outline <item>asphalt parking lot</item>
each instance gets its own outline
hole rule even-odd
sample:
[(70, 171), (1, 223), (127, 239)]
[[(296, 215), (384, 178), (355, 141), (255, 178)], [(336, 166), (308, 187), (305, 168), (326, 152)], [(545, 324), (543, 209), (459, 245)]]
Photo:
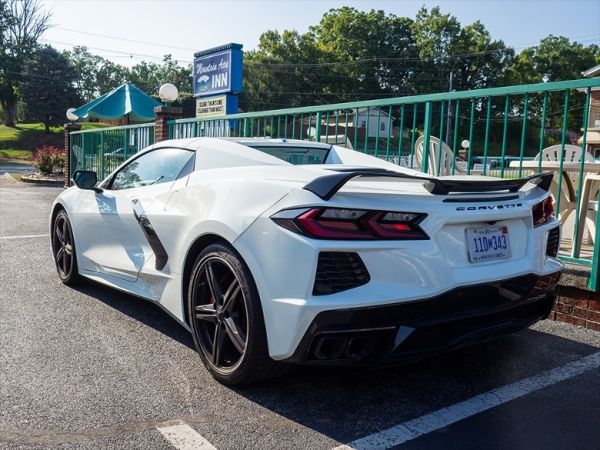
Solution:
[(52, 199), (61, 191), (57, 188), (33, 187), (0, 181), (0, 448), (221, 448), (302, 448), (329, 449), (345, 445), (357, 448), (555, 449), (600, 449), (600, 333), (546, 320), (521, 333), (411, 365), (381, 370), (302, 368), (269, 383), (233, 390), (213, 382), (193, 350), (191, 337), (165, 313), (152, 304), (92, 283), (73, 289), (60, 284), (49, 251), (47, 220)]

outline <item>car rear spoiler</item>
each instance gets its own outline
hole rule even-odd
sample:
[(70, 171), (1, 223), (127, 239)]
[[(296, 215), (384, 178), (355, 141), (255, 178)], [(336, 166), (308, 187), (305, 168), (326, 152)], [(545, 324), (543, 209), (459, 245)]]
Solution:
[(317, 177), (305, 186), (304, 189), (312, 192), (323, 200), (329, 200), (349, 181), (358, 177), (381, 177), (398, 178), (410, 180), (421, 180), (425, 182), (423, 186), (431, 193), (437, 195), (446, 195), (452, 192), (468, 193), (487, 192), (518, 192), (526, 183), (531, 183), (548, 192), (553, 178), (553, 173), (542, 173), (519, 179), (483, 180), (445, 179), (401, 173), (385, 169), (373, 168), (337, 168), (329, 170), (333, 173)]

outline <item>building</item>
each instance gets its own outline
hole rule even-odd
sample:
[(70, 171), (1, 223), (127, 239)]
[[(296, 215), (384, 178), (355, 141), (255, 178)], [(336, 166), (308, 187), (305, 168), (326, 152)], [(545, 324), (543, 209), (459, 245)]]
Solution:
[(388, 129), (388, 125), (391, 126), (391, 121), (389, 120), (389, 116), (387, 112), (381, 109), (373, 108), (359, 108), (357, 114), (354, 114), (353, 125), (359, 129), (368, 129), (368, 137), (387, 137)]
[[(591, 94), (588, 118), (588, 127), (586, 139), (587, 150), (593, 155), (600, 158), (600, 87), (593, 87), (591, 90)], [(583, 77), (596, 78), (600, 77), (600, 64), (583, 72)], [(578, 141), (579, 145), (583, 143), (583, 136)]]

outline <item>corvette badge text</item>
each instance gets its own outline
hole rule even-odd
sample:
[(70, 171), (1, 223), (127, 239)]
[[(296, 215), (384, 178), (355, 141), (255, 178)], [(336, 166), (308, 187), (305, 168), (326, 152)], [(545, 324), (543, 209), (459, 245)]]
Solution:
[(456, 208), (457, 211), (465, 211), (486, 210), (492, 210), (511, 209), (515, 209), (524, 205), (521, 203), (514, 203), (516, 204), (493, 205), (478, 206), (460, 207)]

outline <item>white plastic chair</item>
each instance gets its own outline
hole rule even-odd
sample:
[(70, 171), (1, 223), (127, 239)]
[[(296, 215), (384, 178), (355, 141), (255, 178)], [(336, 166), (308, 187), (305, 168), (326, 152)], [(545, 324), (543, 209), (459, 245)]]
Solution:
[[(588, 229), (587, 240), (588, 244), (593, 244), (595, 239), (596, 227), (596, 219), (598, 208), (598, 201), (590, 200), (592, 198), (597, 198), (598, 186), (600, 182), (600, 174), (592, 173), (586, 176), (584, 180), (581, 199), (581, 205), (579, 215), (579, 231), (578, 236), (574, 236), (574, 242), (582, 242), (584, 234), (584, 229)], [(579, 251), (574, 252), (574, 257), (580, 257), (581, 244), (579, 247)]]
[(353, 149), (352, 143), (349, 138), (344, 136), (344, 134), (337, 135), (321, 135), (319, 138), (319, 142), (324, 143), (335, 145), (349, 149)]
[[(439, 138), (431, 136), (429, 141), (428, 164), (428, 168), (427, 173), (436, 176), (443, 176), (452, 175), (452, 162), (454, 158), (454, 154), (449, 146), (445, 143), (441, 141), (441, 147)], [(413, 165), (415, 170), (421, 170), (422, 166), (424, 149), (424, 136), (420, 136), (416, 141), (414, 147), (414, 160)], [(455, 174), (466, 174), (466, 165), (456, 161), (455, 166)], [(438, 161), (439, 163), (439, 171), (438, 168)]]
[[(560, 205), (559, 217), (563, 224), (571, 213), (575, 211), (577, 204), (576, 190), (579, 183), (579, 172), (568, 172), (568, 177), (563, 177), (563, 185), (560, 194)], [(561, 161), (562, 145), (553, 145), (542, 150), (534, 159), (534, 161)], [(564, 162), (581, 162), (582, 154), (581, 146), (566, 144), (564, 147)], [(558, 176), (555, 176), (550, 189), (551, 193), (556, 201), (558, 197)], [(593, 156), (587, 152), (583, 152), (584, 161), (595, 162)]]
[[(538, 161), (541, 159), (544, 161), (560, 161), (562, 149), (562, 145), (559, 144), (548, 147), (542, 150), (533, 160)], [(576, 145), (566, 144), (565, 149), (564, 162), (580, 162), (582, 154), (581, 147)], [(592, 155), (585, 151), (584, 157), (586, 161), (594, 162), (595, 160)]]
[(83, 161), (83, 149), (82, 147), (77, 145), (73, 145), (71, 149), (72, 164), (73, 170), (73, 171), (84, 168), (85, 166), (85, 161)]

